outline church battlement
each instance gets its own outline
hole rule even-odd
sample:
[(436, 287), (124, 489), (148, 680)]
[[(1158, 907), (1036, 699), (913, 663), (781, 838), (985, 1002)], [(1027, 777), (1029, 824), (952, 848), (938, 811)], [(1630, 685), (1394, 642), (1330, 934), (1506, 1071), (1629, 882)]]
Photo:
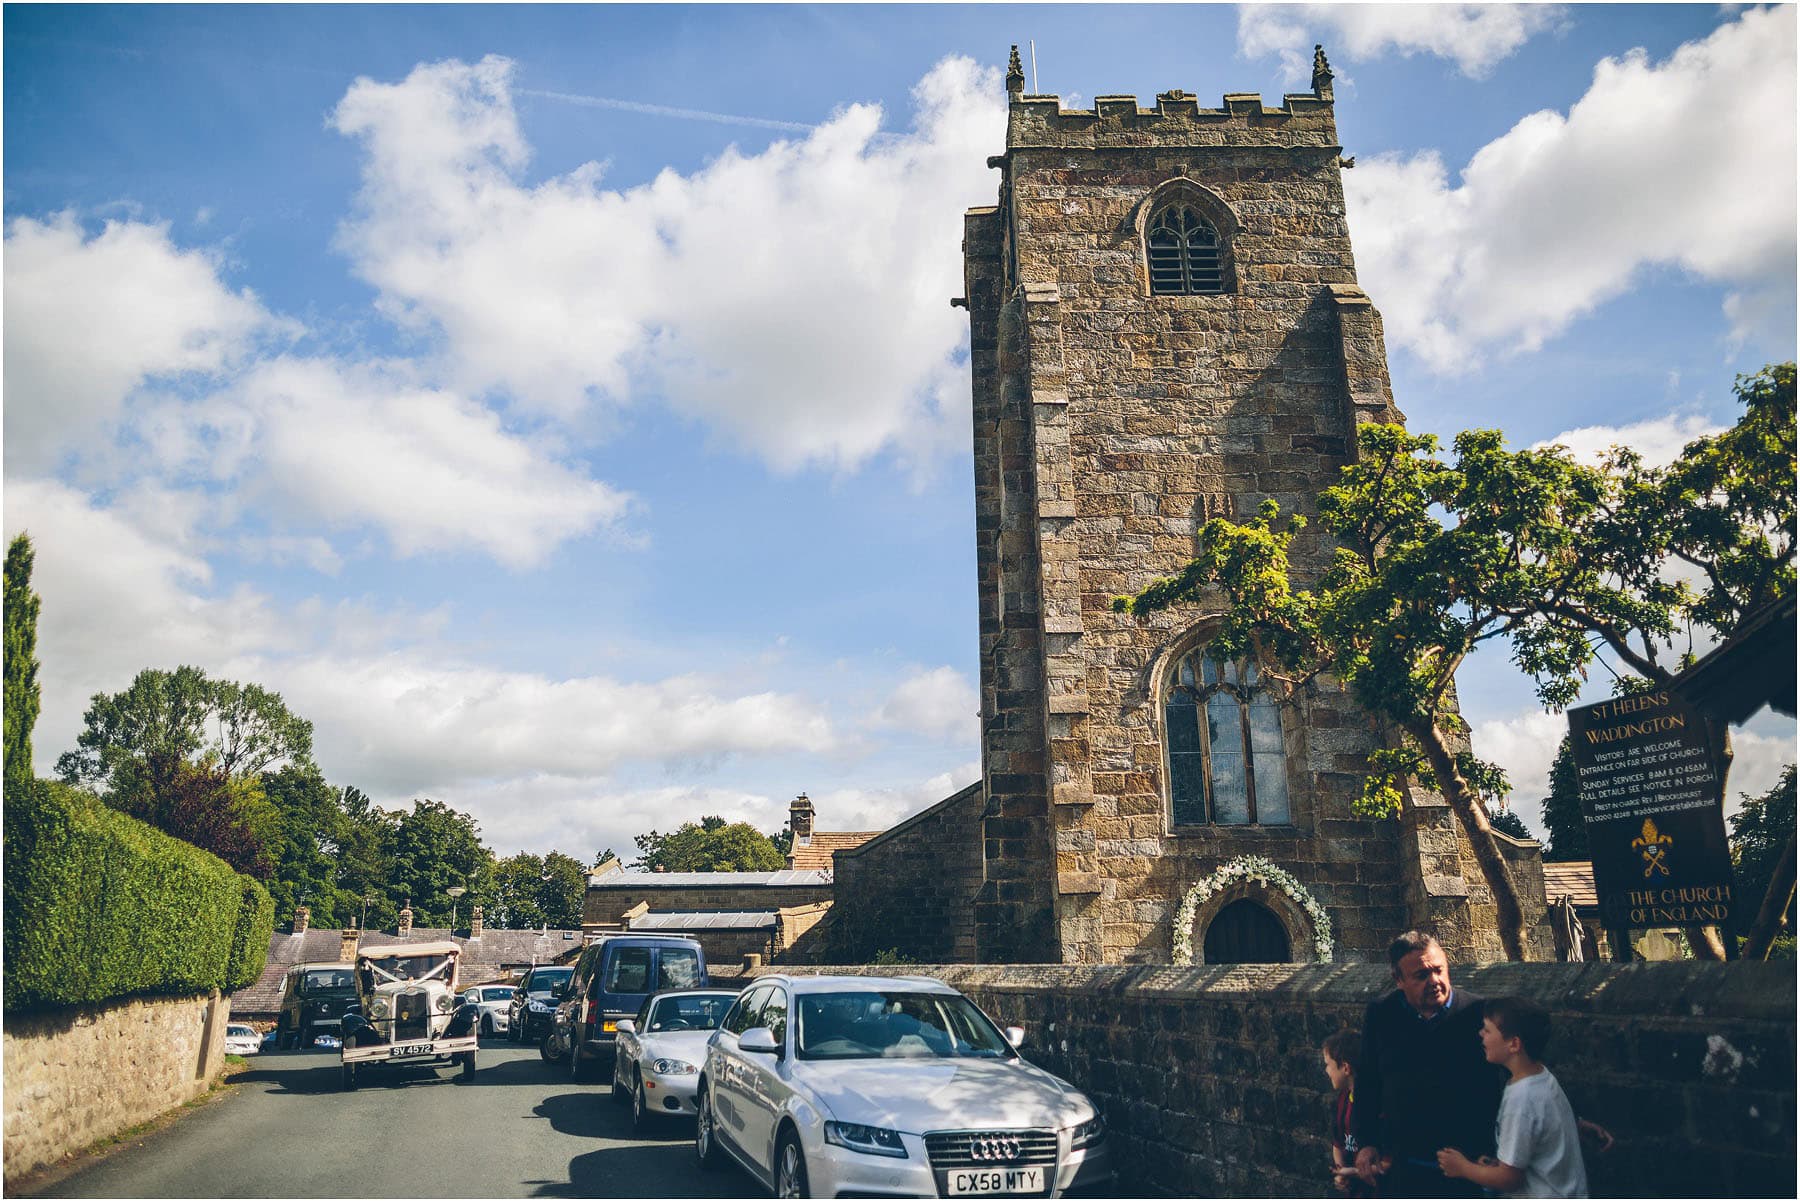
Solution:
[(1154, 108), (1141, 107), (1136, 95), (1096, 95), (1091, 109), (1066, 109), (1055, 94), (1024, 94), (1023, 75), (1015, 45), (1006, 79), (1010, 99), (1007, 149), (1070, 147), (1132, 147), (1276, 144), (1316, 147), (1336, 146), (1332, 74), (1321, 48), (1315, 47), (1313, 92), (1284, 95), (1280, 107), (1266, 106), (1260, 93), (1225, 93), (1218, 108), (1203, 108), (1197, 95), (1176, 88), (1156, 94)]

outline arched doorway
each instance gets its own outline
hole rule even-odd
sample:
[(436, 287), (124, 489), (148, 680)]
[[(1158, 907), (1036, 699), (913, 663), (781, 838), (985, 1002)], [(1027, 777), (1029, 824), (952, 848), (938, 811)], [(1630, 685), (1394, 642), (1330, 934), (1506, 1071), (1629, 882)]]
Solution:
[(1207, 926), (1204, 942), (1203, 958), (1205, 964), (1264, 963), (1285, 963), (1291, 959), (1291, 947), (1287, 932), (1280, 920), (1264, 906), (1248, 898), (1242, 898), (1224, 906)]

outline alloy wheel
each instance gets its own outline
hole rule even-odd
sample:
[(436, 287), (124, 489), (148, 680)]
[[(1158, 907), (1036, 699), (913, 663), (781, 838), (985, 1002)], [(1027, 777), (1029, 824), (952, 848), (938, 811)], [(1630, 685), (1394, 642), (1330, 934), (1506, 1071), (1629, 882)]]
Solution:
[(778, 1151), (776, 1186), (776, 1196), (783, 1198), (804, 1198), (809, 1196), (803, 1157), (796, 1140), (790, 1135), (783, 1140)]

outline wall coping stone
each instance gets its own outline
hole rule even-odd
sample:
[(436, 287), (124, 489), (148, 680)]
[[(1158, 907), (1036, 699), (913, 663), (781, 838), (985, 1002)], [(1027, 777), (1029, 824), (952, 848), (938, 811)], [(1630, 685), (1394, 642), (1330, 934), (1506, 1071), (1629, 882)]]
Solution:
[[(1792, 1026), (1796, 1013), (1796, 975), (1788, 962), (1668, 961), (1640, 963), (1507, 963), (1455, 966), (1453, 982), (1490, 998), (1519, 992), (1550, 1008), (1582, 1013), (1781, 1022)], [(1263, 1000), (1296, 999), (1333, 1003), (1368, 1003), (1393, 989), (1390, 972), (1383, 965), (1334, 963), (1237, 966), (1048, 965), (787, 966), (768, 970), (799, 975), (930, 976), (957, 988), (978, 988), (1001, 993), (1057, 992), (1101, 997), (1198, 998), (1202, 996), (1255, 995)]]

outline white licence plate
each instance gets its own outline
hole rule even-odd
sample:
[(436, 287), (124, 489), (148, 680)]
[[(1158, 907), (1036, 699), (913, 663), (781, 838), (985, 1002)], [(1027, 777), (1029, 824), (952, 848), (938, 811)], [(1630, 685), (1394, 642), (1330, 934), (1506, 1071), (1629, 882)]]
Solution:
[(432, 1054), (433, 1046), (429, 1043), (419, 1043), (404, 1045), (397, 1045), (389, 1049), (389, 1058), (398, 1058), (410, 1056), (427, 1055)]
[(992, 1195), (1042, 1192), (1045, 1188), (1043, 1167), (982, 1170), (953, 1170), (949, 1172), (949, 1193), (953, 1195)]

